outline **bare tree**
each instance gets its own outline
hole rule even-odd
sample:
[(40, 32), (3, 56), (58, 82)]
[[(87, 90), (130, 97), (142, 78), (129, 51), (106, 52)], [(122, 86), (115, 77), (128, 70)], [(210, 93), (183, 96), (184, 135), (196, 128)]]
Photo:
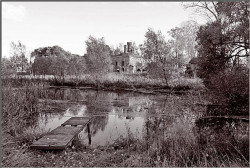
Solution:
[(218, 7), (216, 6), (216, 2), (212, 1), (208, 2), (209, 1), (201, 1), (197, 2), (183, 2), (182, 5), (186, 8), (194, 8), (196, 13), (198, 13), (204, 16), (210, 21), (215, 21), (219, 19), (218, 11)]

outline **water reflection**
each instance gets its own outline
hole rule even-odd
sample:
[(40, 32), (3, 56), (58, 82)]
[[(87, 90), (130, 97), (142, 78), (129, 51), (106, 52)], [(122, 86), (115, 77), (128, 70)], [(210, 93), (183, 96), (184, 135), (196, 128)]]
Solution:
[[(71, 117), (80, 117), (85, 116), (94, 117), (90, 124), (90, 129), (92, 144), (90, 145), (104, 145), (108, 143), (112, 143), (121, 136), (126, 137), (130, 133), (137, 137), (145, 139), (150, 145), (149, 148), (160, 148), (164, 143), (166, 147), (170, 146), (166, 144), (178, 144), (170, 147), (178, 149), (182, 147), (185, 148), (185, 144), (199, 144), (208, 146), (208, 141), (204, 142), (202, 141), (208, 137), (212, 137), (223, 138), (224, 134), (216, 134), (216, 132), (226, 133), (231, 136), (236, 134), (229, 129), (221, 121), (222, 125), (219, 129), (219, 123), (215, 128), (211, 125), (204, 126), (204, 124), (195, 124), (195, 121), (200, 112), (204, 112), (205, 111), (204, 107), (197, 106), (189, 100), (194, 99), (194, 96), (182, 95), (183, 96), (171, 95), (148, 95), (129, 92), (121, 93), (102, 91), (71, 89), (45, 89), (40, 94), (40, 99), (52, 101), (54, 102), (51, 106), (64, 106), (65, 110), (60, 113), (42, 113), (39, 117), (38, 125), (47, 129), (53, 129), (59, 126), (64, 122)], [(87, 144), (88, 144), (88, 132), (86, 127), (80, 134), (80, 140)], [(241, 129), (248, 129), (248, 125), (244, 125)], [(239, 136), (245, 136), (247, 132), (242, 132)]]
[[(91, 120), (90, 127), (90, 131), (92, 138), (92, 145), (103, 145), (107, 143), (112, 143), (116, 139), (121, 136), (126, 136), (128, 129), (134, 133), (140, 135), (142, 134), (142, 129), (149, 109), (155, 109), (158, 107), (152, 108), (153, 105), (158, 104), (154, 100), (154, 96), (150, 96), (130, 93), (120, 93), (100, 91), (87, 90), (67, 89), (48, 89), (43, 91), (40, 95), (40, 99), (48, 101), (50, 106), (55, 106), (51, 108), (56, 110), (57, 106), (65, 106), (66, 110), (60, 113), (50, 113), (46, 112), (40, 115), (39, 121), (39, 125), (46, 128), (47, 130), (55, 128), (60, 125), (64, 122), (70, 117), (74, 117), (89, 116), (89, 117), (96, 116)], [(85, 129), (81, 132), (81, 136), (83, 140), (87, 139), (87, 129)]]

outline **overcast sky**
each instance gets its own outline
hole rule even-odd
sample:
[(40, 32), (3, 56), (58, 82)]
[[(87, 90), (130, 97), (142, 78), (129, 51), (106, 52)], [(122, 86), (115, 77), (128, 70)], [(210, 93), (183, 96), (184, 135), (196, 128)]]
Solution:
[(19, 40), (27, 46), (27, 50), (31, 51), (37, 48), (58, 45), (64, 49), (74, 54), (84, 55), (85, 51), (85, 42), (88, 38), (91, 35), (97, 38), (104, 37), (108, 45), (116, 47), (120, 43), (125, 43), (128, 41), (135, 41), (137, 45), (143, 43), (145, 33), (150, 26), (155, 30), (161, 30), (165, 36), (170, 29), (180, 25), (183, 21), (194, 20), (201, 24), (205, 23), (205, 21), (194, 14), (193, 10), (185, 10), (180, 2), (2, 2), (2, 56), (9, 57), (11, 41), (17, 42)]

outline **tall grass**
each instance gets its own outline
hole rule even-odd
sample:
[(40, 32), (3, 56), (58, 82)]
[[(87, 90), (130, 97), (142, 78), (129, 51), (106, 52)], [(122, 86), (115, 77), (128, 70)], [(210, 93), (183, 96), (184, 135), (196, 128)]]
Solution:
[(24, 162), (23, 158), (23, 154), (29, 144), (35, 139), (40, 137), (46, 133), (43, 129), (38, 129), (34, 126), (38, 119), (39, 110), (38, 93), (42, 86), (29, 82), (23, 81), (18, 89), (13, 87), (18, 85), (15, 80), (11, 81), (7, 80), (8, 81), (2, 80), (4, 84), (2, 86), (2, 117), (1, 121), (2, 147), (2, 164), (6, 166), (13, 166), (18, 165), (22, 162)]
[[(149, 119), (145, 126), (145, 134), (144, 138), (137, 138), (128, 133), (130, 136), (118, 139), (116, 142), (130, 152), (131, 157), (124, 161), (120, 166), (139, 167), (195, 167), (249, 167), (249, 156), (246, 151), (249, 149), (249, 137), (238, 139), (237, 143), (233, 141), (225, 132), (207, 134), (207, 136), (200, 137), (199, 132), (195, 131), (193, 123), (191, 122), (192, 118), (186, 117), (179, 117), (172, 124), (164, 125), (164, 119), (160, 118), (153, 118)], [(209, 128), (203, 131), (210, 131)], [(236, 132), (233, 136), (237, 137)]]
[(77, 80), (73, 80), (71, 76), (66, 77), (64, 83), (63, 83), (56, 81), (52, 81), (51, 84), (61, 86), (59, 85), (70, 86), (88, 86), (93, 87), (98, 89), (119, 90), (130, 89), (134, 90), (139, 89), (152, 89), (150, 90), (159, 89), (165, 89), (178, 90), (176, 91), (183, 90), (196, 89), (200, 89), (204, 87), (201, 80), (199, 79), (194, 79), (183, 77), (176, 78), (174, 79), (170, 79), (168, 85), (167, 85), (160, 79), (153, 79), (145, 75), (136, 75), (126, 74), (108, 73), (106, 74), (90, 74), (82, 75), (77, 81), (79, 82), (74, 82)]
[(21, 87), (16, 88), (17, 83), (14, 82), (16, 81), (8, 81), (2, 80), (4, 81), (4, 85), (2, 85), (2, 123), (1, 121), (2, 127), (2, 131), (3, 131), (12, 135), (13, 136), (15, 136), (19, 134), (23, 131), (23, 128), (32, 125), (36, 122), (37, 118), (37, 116), (39, 113), (39, 100), (38, 102), (39, 95), (40, 90), (41, 92), (42, 86), (36, 83), (23, 81)]

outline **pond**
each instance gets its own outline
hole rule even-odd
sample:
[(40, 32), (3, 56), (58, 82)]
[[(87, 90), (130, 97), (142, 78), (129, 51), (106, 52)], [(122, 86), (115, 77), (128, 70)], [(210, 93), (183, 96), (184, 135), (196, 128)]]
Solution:
[[(196, 120), (206, 111), (206, 107), (197, 105), (202, 101), (200, 95), (192, 94), (179, 95), (163, 94), (146, 94), (131, 92), (98, 91), (89, 89), (50, 88), (43, 90), (40, 94), (40, 101), (44, 103), (46, 108), (39, 116), (37, 126), (49, 130), (55, 129), (71, 117), (95, 117), (90, 121), (91, 142), (91, 146), (95, 147), (114, 143), (118, 138), (132, 136), (135, 138), (142, 139), (148, 136), (154, 137), (155, 140), (151, 141), (152, 146), (160, 139), (166, 141), (180, 141), (182, 145), (189, 143), (199, 143), (203, 146), (209, 146), (209, 143), (216, 143), (210, 138), (229, 140), (232, 145), (237, 137), (242, 137), (249, 140), (248, 123), (225, 122), (223, 126), (219, 128), (212, 125), (197, 125)], [(80, 132), (79, 137), (80, 141), (86, 145), (89, 143), (87, 127)]]

